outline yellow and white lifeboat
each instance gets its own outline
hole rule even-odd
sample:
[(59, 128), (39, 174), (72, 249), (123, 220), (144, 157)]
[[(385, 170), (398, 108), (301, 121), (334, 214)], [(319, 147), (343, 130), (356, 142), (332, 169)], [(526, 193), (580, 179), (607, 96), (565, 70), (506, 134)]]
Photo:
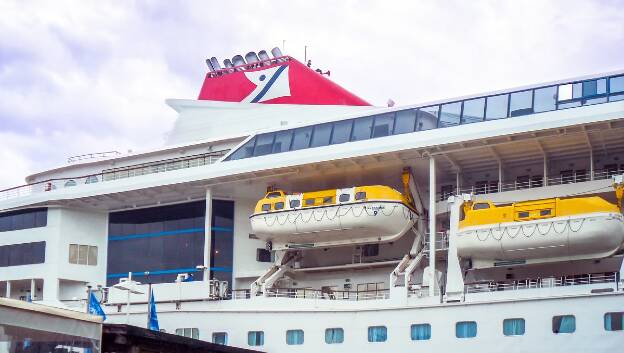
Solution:
[(474, 267), (483, 267), (495, 264), (532, 263), (582, 259), (603, 258), (613, 255), (624, 248), (624, 218), (621, 205), (622, 191), (624, 187), (620, 185), (615, 189), (618, 196), (618, 206), (598, 197), (588, 197), (564, 199), (557, 198), (515, 203), (504, 206), (497, 206), (487, 200), (464, 204), (464, 219), (460, 221), (457, 243), (458, 256), (473, 260)]
[(394, 241), (402, 236), (414, 226), (417, 216), (410, 197), (402, 194), (394, 189), (386, 186), (374, 185), (340, 189), (334, 189), (302, 193), (288, 194), (281, 190), (271, 191), (257, 203), (254, 214), (250, 216), (252, 231), (258, 238), (271, 243), (274, 249), (327, 247), (354, 244)]

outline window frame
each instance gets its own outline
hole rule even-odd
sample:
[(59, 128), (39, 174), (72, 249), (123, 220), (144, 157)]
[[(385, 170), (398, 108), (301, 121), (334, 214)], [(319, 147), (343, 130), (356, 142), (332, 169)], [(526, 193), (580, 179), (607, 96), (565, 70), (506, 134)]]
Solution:
[[(569, 314), (564, 314), (562, 315), (554, 315), (552, 318), (552, 333), (557, 335), (562, 334), (572, 334), (576, 332), (576, 319), (575, 315)], [(567, 317), (571, 317), (573, 320), (573, 326), (572, 331), (566, 332), (560, 332), (560, 330), (556, 330), (555, 327), (555, 320), (559, 318), (564, 319), (562, 318), (566, 318)], [(559, 324), (559, 329), (561, 326), (561, 321)]]
[[(503, 335), (507, 337), (514, 337), (521, 336), (525, 335), (526, 331), (526, 320), (523, 318), (507, 318), (503, 320), (502, 325)], [(522, 324), (522, 332), (520, 333), (514, 333), (508, 334), (506, 331), (505, 323), (510, 321), (512, 320), (521, 320)]]
[[(333, 327), (329, 328), (326, 328), (325, 331), (325, 335), (324, 339), (326, 344), (340, 344), (344, 343), (344, 329), (340, 327)], [(341, 339), (340, 341), (332, 342), (328, 342), (327, 339), (327, 335), (329, 330), (332, 330), (332, 338), (334, 335), (333, 333), (335, 329), (336, 331), (334, 332), (341, 332)]]
[[(431, 324), (429, 323), (421, 323), (417, 324), (414, 324), (410, 325), (410, 337), (412, 341), (423, 341), (430, 340), (432, 335)], [(418, 338), (414, 336), (414, 328), (417, 327), (428, 327), (428, 337), (424, 338)]]
[[(303, 329), (288, 329), (290, 330), (286, 330), (285, 340), (287, 345), (303, 345), (305, 341), (305, 333)], [(290, 343), (289, 340), (289, 333), (294, 333), (296, 332), (300, 332), (301, 334), (301, 342), (297, 341), (293, 343)]]
[[(388, 339), (388, 331), (387, 326), (383, 325), (374, 325), (372, 326), (368, 326), (368, 328), (367, 333), (368, 331), (367, 339), (369, 343), (382, 343), (387, 341)], [(383, 334), (383, 339), (381, 340), (375, 340), (374, 335), (374, 330), (376, 329), (381, 329)]]
[[(461, 339), (467, 339), (476, 338), (478, 334), (478, 325), (476, 321), (457, 321), (455, 325), (455, 334), (456, 338)], [(460, 336), (459, 333), (459, 329), (462, 324), (474, 325), (474, 335), (470, 336), (471, 335), (464, 336)]]
[[(264, 346), (264, 331), (260, 330), (258, 331), (248, 331), (247, 334), (247, 342), (248, 346), (256, 347), (260, 346)], [(252, 339), (252, 333), (254, 336), (254, 342), (260, 341), (260, 343), (258, 344), (251, 344), (252, 342), (251, 337)], [(258, 341), (258, 337), (260, 338)]]

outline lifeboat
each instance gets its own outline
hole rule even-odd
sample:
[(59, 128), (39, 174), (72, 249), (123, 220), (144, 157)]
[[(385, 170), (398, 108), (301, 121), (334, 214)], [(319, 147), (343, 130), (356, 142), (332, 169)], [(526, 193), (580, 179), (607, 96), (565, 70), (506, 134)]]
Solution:
[(588, 197), (564, 199), (558, 198), (521, 202), (505, 205), (496, 205), (488, 201), (469, 202), (464, 204), (464, 218), (460, 221), (457, 239), (457, 250), (460, 257), (473, 260), (473, 267), (481, 267), (522, 263), (531, 263), (600, 258), (608, 257), (624, 249), (624, 219), (621, 202), (624, 184), (616, 185), (617, 205), (611, 203), (600, 197)]
[(288, 194), (281, 190), (270, 191), (257, 203), (254, 213), (250, 218), (252, 231), (258, 238), (270, 243), (274, 250), (326, 247), (354, 244), (388, 242), (398, 239), (411, 229), (416, 221), (417, 214), (409, 194), (404, 195), (389, 186), (376, 185)]

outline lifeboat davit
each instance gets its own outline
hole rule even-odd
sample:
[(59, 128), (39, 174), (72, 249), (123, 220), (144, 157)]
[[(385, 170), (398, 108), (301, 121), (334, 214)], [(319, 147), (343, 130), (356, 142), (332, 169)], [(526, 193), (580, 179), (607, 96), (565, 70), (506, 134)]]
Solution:
[(275, 250), (326, 247), (354, 244), (388, 242), (398, 239), (412, 228), (417, 219), (417, 215), (410, 198), (387, 186), (375, 185), (292, 194), (279, 190), (268, 192), (264, 198), (258, 201), (254, 214), (250, 216), (252, 231), (258, 238), (270, 243)]
[(519, 263), (531, 263), (600, 258), (612, 256), (624, 247), (624, 217), (622, 213), (621, 198), (623, 186), (616, 186), (618, 205), (613, 204), (597, 196), (565, 199), (556, 198), (515, 203), (505, 206), (497, 206), (487, 200), (464, 204), (464, 219), (460, 221), (457, 239), (457, 250), (460, 257), (473, 260), (473, 267), (481, 267)]

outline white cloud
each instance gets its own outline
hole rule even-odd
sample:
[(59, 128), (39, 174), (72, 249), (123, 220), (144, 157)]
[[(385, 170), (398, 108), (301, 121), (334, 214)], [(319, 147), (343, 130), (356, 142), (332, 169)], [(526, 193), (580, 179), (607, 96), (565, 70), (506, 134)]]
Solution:
[(25, 175), (63, 163), (68, 155), (109, 150), (139, 149), (159, 146), (175, 118), (175, 113), (162, 102), (169, 97), (196, 98), (205, 73), (204, 58), (215, 55), (221, 59), (251, 50), (268, 49), (286, 40), (286, 52), (303, 60), (304, 44), (315, 66), (332, 70), (332, 79), (375, 104), (383, 104), (389, 97), (402, 105), (621, 68), (621, 55), (624, 51), (624, 7), (620, 1), (469, 1), (406, 1), (402, 3), (379, 1), (292, 1), (277, 4), (269, 1), (240, 1), (233, 5), (210, 1), (127, 1), (57, 1), (51, 2), (14, 0), (0, 2), (0, 158), (5, 167), (0, 170), (0, 189), (21, 183)]

